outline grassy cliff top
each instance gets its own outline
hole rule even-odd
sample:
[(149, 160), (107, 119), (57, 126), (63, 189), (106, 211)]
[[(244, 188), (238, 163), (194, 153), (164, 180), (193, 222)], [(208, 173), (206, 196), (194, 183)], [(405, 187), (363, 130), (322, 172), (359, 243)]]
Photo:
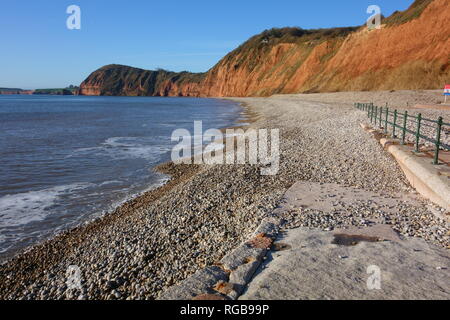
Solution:
[(383, 20), (383, 24), (389, 25), (397, 25), (401, 24), (406, 23), (419, 17), (429, 4), (435, 0), (415, 0), (413, 4), (405, 11), (395, 11), (392, 15), (387, 18)]

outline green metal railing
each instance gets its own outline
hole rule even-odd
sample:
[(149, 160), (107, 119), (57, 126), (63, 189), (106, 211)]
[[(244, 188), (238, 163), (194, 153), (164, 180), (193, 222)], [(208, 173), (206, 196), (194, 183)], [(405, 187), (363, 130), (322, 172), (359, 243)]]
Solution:
[[(384, 129), (384, 133), (387, 135), (391, 127), (391, 136), (394, 138), (399, 138), (402, 144), (405, 144), (406, 134), (409, 133), (415, 137), (415, 152), (420, 152), (420, 140), (422, 139), (432, 143), (435, 147), (433, 164), (439, 164), (439, 153), (441, 149), (446, 150), (450, 150), (450, 145), (446, 144), (441, 141), (441, 134), (445, 126), (446, 127), (450, 127), (450, 123), (444, 123), (441, 116), (437, 120), (433, 120), (422, 117), (421, 112), (416, 116), (409, 115), (407, 111), (400, 113), (396, 110), (393, 111), (389, 110), (387, 102), (385, 108), (376, 106), (372, 103), (355, 103), (356, 108), (366, 112), (372, 124), (376, 125)], [(420, 134), (423, 127), (435, 128), (436, 133), (434, 138)], [(408, 123), (412, 123), (415, 130), (408, 129)], [(397, 135), (397, 129), (399, 130), (400, 136)]]

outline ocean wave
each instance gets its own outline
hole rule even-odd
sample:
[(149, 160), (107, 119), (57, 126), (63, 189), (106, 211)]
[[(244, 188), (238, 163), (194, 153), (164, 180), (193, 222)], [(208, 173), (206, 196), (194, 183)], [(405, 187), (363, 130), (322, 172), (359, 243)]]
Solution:
[(7, 195), (0, 198), (0, 228), (13, 227), (27, 224), (31, 222), (40, 221), (44, 220), (51, 212), (49, 209), (56, 204), (58, 199), (62, 196), (70, 193), (76, 190), (85, 189), (93, 184), (88, 183), (78, 183), (74, 184), (53, 187), (37, 191), (32, 191), (17, 194)]
[(111, 137), (102, 142), (100, 146), (76, 149), (69, 157), (86, 156), (92, 155), (99, 156), (105, 156), (115, 160), (136, 159), (144, 159), (152, 162), (156, 162), (160, 160), (161, 155), (171, 150), (170, 140), (167, 137), (167, 144), (162, 144), (162, 139), (158, 139), (154, 137)]

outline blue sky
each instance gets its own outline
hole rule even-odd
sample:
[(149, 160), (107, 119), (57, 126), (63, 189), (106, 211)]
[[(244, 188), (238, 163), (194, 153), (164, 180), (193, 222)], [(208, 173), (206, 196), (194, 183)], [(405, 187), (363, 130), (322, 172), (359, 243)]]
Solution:
[[(132, 0), (124, 1), (102, 0), (16, 0), (12, 1), (2, 0), (0, 8), (0, 29), (2, 33), (2, 48), (0, 52), (0, 87), (39, 88), (63, 87), (72, 84), (77, 85), (96, 69), (110, 63), (124, 64), (147, 69), (163, 68), (175, 71), (186, 70), (196, 72), (206, 71), (223, 56), (253, 35), (273, 27), (296, 26), (304, 28), (318, 28), (361, 25), (367, 20), (366, 8), (372, 4), (379, 5), (385, 17), (396, 10), (405, 10), (414, 0), (324, 0), (320, 1), (286, 0), (229, 0), (225, 1), (205, 0), (180, 1), (176, 0)], [(67, 6), (74, 4), (81, 8), (81, 30), (67, 30)]]

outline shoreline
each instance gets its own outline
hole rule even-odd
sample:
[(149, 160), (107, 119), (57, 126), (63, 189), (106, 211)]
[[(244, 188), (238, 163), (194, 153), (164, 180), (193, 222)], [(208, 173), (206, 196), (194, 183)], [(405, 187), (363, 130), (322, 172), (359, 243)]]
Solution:
[[(373, 142), (366, 137), (356, 123), (364, 117), (347, 106), (336, 104), (319, 104), (287, 97), (275, 98), (232, 98), (252, 115), (252, 126), (269, 128), (278, 127), (282, 128), (283, 150), (279, 176), (263, 177), (256, 166), (216, 165), (175, 165), (169, 162), (156, 167), (163, 173), (170, 174), (171, 179), (164, 185), (124, 204), (113, 213), (87, 225), (81, 226), (33, 248), (0, 267), (0, 298), (7, 299), (21, 298), (30, 299), (155, 299), (168, 288), (185, 279), (204, 266), (214, 264), (249, 235), (264, 218), (269, 216), (285, 192), (295, 181), (336, 182), (359, 187), (364, 190), (374, 189), (385, 192), (411, 192), (396, 164)], [(70, 292), (65, 287), (65, 272), (68, 265), (79, 265), (87, 282), (81, 291)], [(437, 235), (431, 230), (436, 222), (427, 212), (426, 207), (405, 206), (404, 210), (426, 217), (423, 223), (423, 237), (430, 241)], [(327, 139), (336, 154), (333, 158), (322, 149), (317, 139)], [(344, 150), (336, 141), (351, 134), (355, 136), (351, 146)], [(342, 127), (343, 120), (352, 122), (352, 126)], [(336, 110), (335, 118), (330, 118), (329, 110)], [(325, 125), (331, 132), (317, 131)], [(321, 154), (321, 161), (317, 162), (314, 153)], [(352, 163), (353, 159), (362, 159), (364, 163)], [(405, 222), (398, 220), (399, 228)], [(344, 227), (348, 222), (351, 226), (354, 221), (344, 222)], [(310, 219), (308, 213), (303, 219)], [(321, 225), (311, 224), (315, 228)]]
[[(57, 263), (71, 254), (70, 246), (75, 243), (79, 243), (84, 236), (101, 232), (102, 228), (119, 220), (127, 216), (151, 203), (156, 201), (176, 187), (196, 175), (201, 169), (201, 165), (176, 165), (171, 161), (167, 161), (156, 165), (151, 169), (167, 176), (167, 180), (161, 185), (135, 195), (130, 195), (130, 198), (117, 205), (114, 209), (90, 220), (85, 221), (74, 227), (51, 235), (32, 245), (21, 249), (11, 255), (4, 258), (0, 263), (0, 280), (3, 267), (13, 264), (24, 269), (29, 269), (30, 265), (35, 265), (38, 267), (33, 269), (32, 273), (36, 275), (44, 273), (48, 265)], [(230, 129), (245, 128), (255, 121), (256, 114), (250, 111), (249, 106), (235, 101), (242, 109), (239, 113), (239, 118), (245, 118), (236, 120), (234, 125), (219, 129), (223, 131)], [(44, 264), (40, 265), (34, 262), (39, 261), (43, 252), (58, 252), (57, 256), (51, 255), (50, 258), (46, 255)], [(232, 99), (215, 98), (229, 101)], [(65, 247), (65, 243), (69, 245), (69, 249)], [(244, 126), (239, 124), (244, 122)]]
[[(35, 247), (46, 246), (46, 242), (61, 241), (67, 238), (67, 234), (78, 232), (83, 232), (84, 228), (92, 224), (105, 224), (101, 220), (106, 219), (111, 215), (121, 214), (125, 210), (132, 210), (137, 209), (144, 204), (155, 200), (163, 194), (171, 189), (182, 181), (182, 177), (184, 170), (190, 176), (192, 176), (191, 170), (187, 169), (178, 170), (174, 168), (171, 161), (167, 161), (155, 165), (149, 169), (166, 176), (162, 183), (156, 183), (151, 185), (145, 190), (134, 194), (130, 194), (127, 198), (112, 205), (112, 209), (98, 214), (93, 213), (94, 217), (81, 222), (76, 226), (50, 234), (33, 244), (19, 249), (15, 252), (6, 255), (0, 259), (0, 266), (6, 264), (15, 259), (36, 249), (41, 250)], [(243, 103), (234, 102), (243, 109), (237, 114), (241, 117), (243, 113), (246, 118), (242, 120), (237, 119), (234, 125), (219, 129), (223, 131), (230, 128), (241, 128), (240, 122), (253, 122), (252, 117), (247, 115), (248, 109)], [(208, 99), (225, 100), (229, 101), (232, 99), (214, 98)], [(198, 99), (194, 97), (176, 97), (181, 98)], [(170, 188), (162, 188), (170, 182)], [(141, 204), (136, 206), (136, 202)], [(175, 176), (170, 175), (174, 172)]]

